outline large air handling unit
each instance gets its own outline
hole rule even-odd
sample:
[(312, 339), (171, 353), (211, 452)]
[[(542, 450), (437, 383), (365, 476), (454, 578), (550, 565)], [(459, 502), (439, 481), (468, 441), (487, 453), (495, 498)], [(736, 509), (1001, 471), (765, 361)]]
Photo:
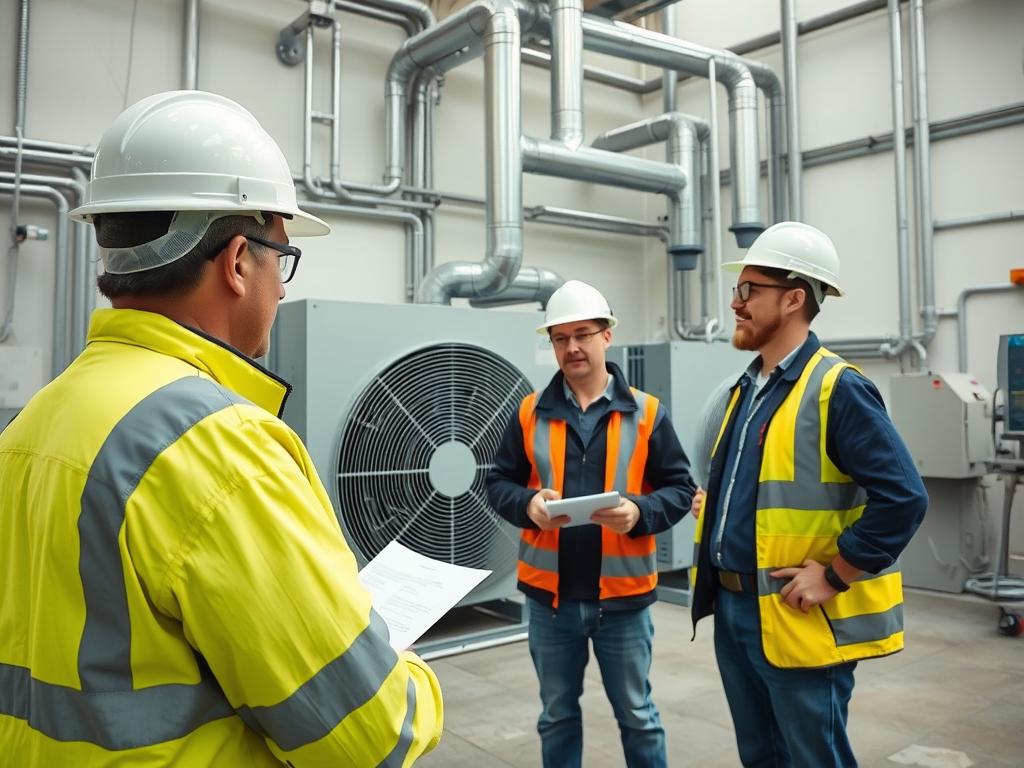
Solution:
[(304, 440), (326, 487), (345, 535), (361, 566), (394, 540), (423, 555), (454, 564), (492, 570), (492, 574), (462, 600), (462, 606), (499, 601), (514, 594), (518, 531), (499, 517), (487, 503), (484, 481), (507, 424), (525, 395), (546, 385), (555, 370), (554, 358), (545, 338), (536, 334), (537, 313), (419, 305), (393, 305), (317, 300), (305, 300), (281, 305), (274, 331), (270, 366), (294, 387), (283, 416)]

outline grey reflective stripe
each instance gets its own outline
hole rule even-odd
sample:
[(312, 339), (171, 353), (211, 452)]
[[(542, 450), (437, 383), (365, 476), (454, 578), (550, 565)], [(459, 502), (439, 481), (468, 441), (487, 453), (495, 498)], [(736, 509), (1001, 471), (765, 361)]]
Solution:
[(649, 577), (657, 571), (656, 556), (656, 551), (648, 555), (630, 556), (617, 556), (603, 555), (601, 563), (601, 577), (605, 578), (610, 577), (614, 578), (623, 577)]
[(821, 416), (820, 401), (823, 379), (834, 366), (843, 363), (840, 358), (821, 357), (816, 364), (809, 377), (798, 408), (794, 432), (794, 468), (795, 478), (798, 484), (803, 480), (810, 486), (812, 479), (816, 484), (821, 482), (821, 460), (823, 448), (821, 444)]
[(60, 741), (84, 741), (112, 750), (141, 747), (181, 738), (206, 723), (231, 715), (233, 711), (202, 659), (196, 661), (202, 678), (198, 684), (169, 684), (134, 689), (131, 668), (131, 634), (124, 574), (117, 542), (123, 524), (127, 501), (154, 460), (197, 422), (243, 399), (210, 380), (195, 376), (179, 379), (148, 395), (120, 420), (105, 440), (93, 462), (83, 490), (78, 525), (80, 544), (79, 566), (86, 612), (77, 662), (82, 691), (34, 680), (29, 669), (2, 664), (1, 696), (14, 696), (12, 700), (0, 700), (0, 710), (21, 718), (43, 734)]
[(78, 670), (83, 691), (131, 690), (133, 686), (131, 667), (131, 636), (125, 582), (117, 538), (124, 521), (127, 502), (150, 465), (162, 452), (202, 419), (233, 404), (246, 401), (209, 379), (192, 376), (177, 380), (151, 393), (128, 412), (106, 438), (90, 468), (81, 499), (81, 511), (78, 522), (80, 545), (79, 567), (83, 588), (86, 612), (78, 659)]
[(854, 483), (823, 483), (819, 482), (800, 485), (799, 476), (796, 482), (780, 481), (765, 481), (758, 484), (757, 503), (758, 509), (792, 509), (810, 511), (821, 510), (832, 513), (838, 510), (849, 510), (865, 504), (867, 500), (866, 492)]
[(558, 555), (557, 551), (539, 548), (533, 546), (524, 540), (520, 539), (518, 556), (519, 560), (537, 569), (558, 574)]
[(343, 719), (373, 698), (399, 659), (388, 643), (388, 628), (378, 614), (371, 609), (370, 623), (345, 652), (322, 668), (285, 700), (271, 706), (240, 707), (238, 713), (254, 730), (271, 738), (282, 750), (290, 751), (319, 740), (329, 734)]
[(627, 494), (628, 490), (629, 467), (639, 439), (639, 424), (647, 402), (647, 394), (640, 391), (634, 391), (633, 394), (638, 406), (638, 410), (631, 412), (620, 412), (620, 434), (615, 473), (615, 479), (611, 490), (616, 490), (621, 494)]
[(217, 683), (207, 676), (197, 685), (171, 684), (126, 691), (87, 692), (34, 680), (28, 668), (0, 663), (0, 713), (24, 720), (34, 729), (55, 740), (64, 742), (77, 741), (92, 743), (108, 750), (122, 750), (149, 746), (182, 737), (207, 723), (234, 714)]
[(553, 488), (553, 482), (551, 464), (550, 423), (546, 418), (534, 418), (534, 435), (533, 448), (535, 465), (542, 488)]
[[(757, 574), (758, 594), (762, 596), (779, 593), (784, 585), (790, 581), (786, 578), (772, 578), (769, 573), (786, 566), (774, 566), (759, 569)], [(855, 580), (855, 583), (873, 580), (900, 571), (899, 562), (897, 562), (876, 574), (865, 572)]]
[(380, 764), (384, 768), (401, 768), (403, 765), (414, 736), (413, 724), (416, 708), (416, 690), (414, 681), (410, 679), (407, 684), (407, 706), (406, 715), (402, 725), (398, 740), (392, 751)]
[(881, 613), (864, 614), (842, 619), (830, 619), (831, 626), (835, 634), (837, 647), (861, 643), (883, 640), (903, 630), (903, 605), (900, 603)]
[(757, 509), (775, 509), (820, 510), (830, 513), (841, 510), (853, 509), (866, 503), (866, 493), (853, 482), (839, 483), (823, 483), (821, 479), (824, 448), (821, 444), (821, 419), (820, 396), (824, 378), (835, 366), (844, 364), (839, 357), (821, 357), (810, 374), (797, 411), (794, 433), (794, 481), (768, 481), (759, 483), (757, 493)]

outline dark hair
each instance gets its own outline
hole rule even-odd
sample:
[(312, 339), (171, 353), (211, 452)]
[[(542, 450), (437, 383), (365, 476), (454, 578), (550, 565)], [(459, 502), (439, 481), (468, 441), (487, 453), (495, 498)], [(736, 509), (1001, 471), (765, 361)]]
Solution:
[(757, 269), (766, 276), (790, 287), (803, 289), (805, 294), (804, 311), (805, 319), (809, 322), (813, 320), (821, 310), (818, 303), (813, 289), (807, 280), (797, 277), (789, 278), (790, 271), (784, 269), (758, 266)]
[[(233, 236), (240, 234), (266, 237), (271, 224), (270, 218), (264, 226), (253, 216), (233, 215), (214, 220), (196, 246), (184, 256), (164, 266), (127, 274), (104, 273), (97, 278), (98, 289), (108, 300), (130, 295), (139, 296), (180, 296), (192, 290), (198, 285), (207, 261), (215, 257)], [(169, 211), (114, 213), (96, 215), (94, 221), (97, 242), (101, 247), (112, 248), (131, 247), (152, 241), (167, 233), (174, 213)]]

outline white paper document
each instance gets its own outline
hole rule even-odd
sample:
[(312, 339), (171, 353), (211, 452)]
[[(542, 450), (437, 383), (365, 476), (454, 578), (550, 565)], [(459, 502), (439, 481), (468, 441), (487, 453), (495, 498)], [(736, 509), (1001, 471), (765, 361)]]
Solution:
[(418, 638), (487, 576), (492, 571), (449, 564), (429, 558), (392, 541), (359, 572), (360, 583), (371, 593), (373, 606), (389, 628), (391, 645), (397, 652), (409, 648)]
[(563, 515), (568, 515), (571, 519), (564, 527), (570, 527), (587, 524), (594, 524), (590, 519), (591, 515), (598, 510), (615, 507), (620, 504), (620, 494), (616, 491), (588, 495), (566, 499), (554, 500), (549, 500), (545, 502), (549, 517), (553, 518)]

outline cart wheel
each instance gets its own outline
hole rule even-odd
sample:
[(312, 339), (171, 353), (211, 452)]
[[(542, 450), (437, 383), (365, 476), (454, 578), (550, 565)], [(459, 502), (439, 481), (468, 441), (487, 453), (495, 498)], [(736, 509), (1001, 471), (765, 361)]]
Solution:
[(1000, 633), (1006, 636), (1013, 637), (1020, 636), (1024, 630), (1024, 619), (1018, 614), (1004, 608), (1000, 608), (1001, 613), (998, 624), (998, 629)]

